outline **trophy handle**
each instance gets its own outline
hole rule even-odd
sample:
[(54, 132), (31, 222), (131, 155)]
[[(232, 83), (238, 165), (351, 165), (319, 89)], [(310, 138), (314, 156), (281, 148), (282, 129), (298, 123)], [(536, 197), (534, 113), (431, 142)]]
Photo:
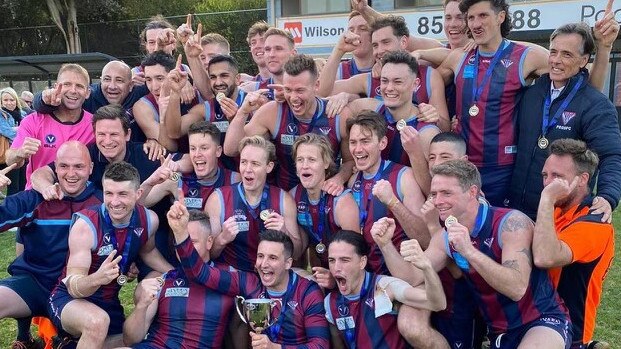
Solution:
[(242, 313), (239, 306), (241, 302), (242, 306), (245, 301), (245, 298), (241, 296), (236, 296), (235, 301), (235, 307), (238, 314), (244, 323), (248, 324), (248, 322), (245, 317)]
[(269, 299), (271, 300), (270, 305), (271, 309), (273, 309), (276, 307), (276, 303), (280, 303), (281, 313), (277, 315), (279, 316), (272, 317), (272, 319), (271, 323), (268, 324), (267, 327), (272, 326), (279, 318), (282, 314), (283, 304), (281, 299)]

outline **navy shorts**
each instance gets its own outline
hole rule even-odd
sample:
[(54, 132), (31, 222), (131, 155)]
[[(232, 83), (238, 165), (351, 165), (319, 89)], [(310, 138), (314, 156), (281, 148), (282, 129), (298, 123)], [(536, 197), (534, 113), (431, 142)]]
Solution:
[(41, 316), (48, 317), (48, 300), (50, 295), (50, 291), (40, 285), (38, 281), (30, 274), (26, 273), (24, 274), (20, 274), (4, 279), (0, 280), (0, 286), (4, 286), (16, 292), (24, 301), (28, 306), (33, 316)]
[(552, 329), (559, 333), (565, 342), (565, 348), (569, 349), (572, 342), (572, 326), (567, 317), (554, 315), (542, 315), (541, 317), (522, 326), (504, 333), (494, 334), (489, 334), (490, 344), (491, 344), (490, 349), (514, 349), (518, 347), (526, 333), (532, 328), (542, 326)]
[(479, 168), (482, 182), (482, 187), (481, 189), (486, 199), (492, 206), (501, 207), (507, 206), (508, 202), (508, 194), (512, 176), (513, 166), (509, 164), (509, 166), (492, 166), (485, 168)]
[[(60, 334), (63, 336), (71, 337), (72, 336), (62, 329), (61, 315), (64, 308), (68, 303), (75, 299), (68, 292), (64, 283), (62, 281), (52, 293), (49, 300), (49, 308), (50, 319)], [(125, 318), (123, 308), (117, 298), (116, 302), (104, 301), (91, 296), (82, 299), (90, 302), (104, 310), (108, 314), (110, 321), (107, 336), (122, 334), (122, 330)]]
[(436, 313), (432, 313), (431, 318), (431, 324), (447, 341), (451, 349), (470, 349), (474, 348), (473, 339), (475, 321), (474, 317), (469, 319), (460, 319), (454, 316), (450, 317), (440, 315)]

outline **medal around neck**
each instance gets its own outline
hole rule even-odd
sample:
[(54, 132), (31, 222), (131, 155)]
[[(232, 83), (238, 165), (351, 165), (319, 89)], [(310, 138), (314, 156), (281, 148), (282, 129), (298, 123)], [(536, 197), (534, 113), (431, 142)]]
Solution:
[(539, 148), (544, 149), (546, 149), (547, 148), (549, 144), (549, 140), (544, 136), (540, 136), (538, 140), (538, 144)]
[(456, 223), (458, 223), (458, 222), (457, 218), (451, 215), (450, 215), (446, 218), (445, 223), (445, 227), (447, 227), (447, 228)]
[(396, 129), (400, 132), (407, 126), (407, 124), (405, 120), (402, 119), (398, 121), (396, 125)]
[(474, 117), (478, 115), (480, 111), (478, 106), (475, 104), (474, 104), (469, 108), (468, 112), (471, 117)]
[(269, 209), (266, 209), (260, 212), (260, 219), (264, 221), (268, 219), (270, 214), (273, 212), (273, 211)]
[(127, 283), (128, 279), (126, 275), (122, 274), (117, 277), (117, 283), (121, 286), (125, 285)]
[(326, 249), (326, 245), (321, 242), (317, 244), (315, 249), (318, 254), (322, 254), (325, 253)]

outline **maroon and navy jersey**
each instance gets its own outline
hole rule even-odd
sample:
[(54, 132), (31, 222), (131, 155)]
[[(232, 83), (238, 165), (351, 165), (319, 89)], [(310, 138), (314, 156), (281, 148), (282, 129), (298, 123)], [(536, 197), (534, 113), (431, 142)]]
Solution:
[(527, 46), (507, 41), (503, 41), (501, 57), (492, 74), (483, 87), (481, 94), (476, 104), (479, 109), (478, 115), (471, 117), (468, 110), (473, 106), (474, 96), (473, 87), (475, 74), (477, 78), (477, 86), (480, 86), (491, 63), (492, 57), (481, 54), (479, 65), (475, 68), (476, 58), (476, 48), (464, 55), (455, 78), (456, 92), (456, 114), (458, 121), (457, 131), (466, 139), (468, 159), (478, 167), (505, 165), (512, 165), (515, 160), (516, 149), (514, 119), (515, 106), (519, 103), (521, 92), (526, 83), (522, 76), (523, 64), (528, 50)]
[(359, 74), (371, 72), (372, 68), (360, 69), (356, 64), (355, 60), (353, 58), (341, 61), (338, 67), (336, 76), (336, 80), (343, 80), (351, 78), (351, 77)]
[[(117, 250), (117, 256), (124, 256), (118, 265), (122, 273), (127, 273), (130, 265), (138, 259), (139, 251), (146, 243), (152, 230), (150, 218), (147, 209), (140, 205), (136, 205), (128, 226), (116, 227), (106, 220), (107, 214), (105, 204), (91, 207), (74, 214), (72, 224), (79, 218), (88, 224), (93, 235), (93, 245), (91, 249), (91, 262), (88, 275), (95, 273), (113, 250)], [(100, 303), (118, 303), (118, 296), (121, 286), (114, 280), (109, 283), (100, 287), (93, 295), (85, 298), (87, 300), (94, 300)], [(62, 273), (61, 278), (66, 277), (66, 266)]]
[(328, 321), (336, 326), (341, 338), (349, 349), (397, 349), (410, 347), (398, 331), (397, 320), (397, 312), (393, 311), (378, 317), (375, 316), (375, 299), (376, 282), (383, 276), (366, 272), (363, 285), (360, 293), (352, 296), (344, 296), (337, 291), (333, 291), (325, 297), (324, 304)]
[[(387, 124), (387, 129), (386, 134), (388, 141), (388, 145), (382, 152), (382, 158), (407, 166), (410, 166), (410, 159), (408, 154), (403, 148), (399, 132), (396, 127), (397, 122), (393, 117), (388, 108), (386, 108), (383, 102), (380, 102), (376, 108), (376, 112), (384, 116)], [(439, 130), (435, 124), (419, 121), (415, 114), (406, 120), (406, 124), (414, 128), (419, 132), (427, 128), (434, 128)]]
[(325, 311), (323, 301), (323, 293), (317, 284), (300, 276), (289, 270), (289, 280), (286, 291), (279, 293), (269, 291), (263, 286), (258, 276), (252, 272), (232, 271), (216, 268), (204, 262), (199, 256), (189, 238), (176, 247), (181, 263), (186, 274), (194, 278), (196, 282), (209, 288), (230, 296), (240, 295), (246, 299), (267, 298), (280, 300), (282, 305), (278, 304), (272, 310), (272, 317), (278, 320), (264, 332), (272, 342), (281, 344), (283, 348), (291, 349), (296, 348), (311, 348), (316, 349), (329, 347), (329, 329), (325, 317)]
[(244, 192), (243, 183), (238, 183), (233, 185), (219, 188), (214, 191), (218, 195), (221, 209), (220, 222), (221, 224), (231, 216), (235, 217), (239, 227), (239, 232), (234, 240), (225, 247), (217, 260), (218, 263), (222, 263), (240, 270), (253, 272), (259, 241), (259, 233), (265, 229), (262, 221), (259, 216), (260, 212), (266, 209), (270, 209), (284, 216), (284, 201), (285, 191), (275, 186), (265, 185), (262, 197), (260, 203), (253, 207), (248, 204)]
[[(423, 103), (428, 103), (432, 95), (431, 86), (431, 75), (432, 67), (419, 65), (418, 72), (418, 76), (420, 83), (417, 89), (412, 97), (412, 101), (416, 104)], [(373, 98), (383, 100), (380, 89), (381, 82), (380, 78), (374, 78), (371, 73), (368, 73), (367, 80), (367, 89), (366, 93), (368, 98)]]
[[(547, 315), (553, 315), (562, 318), (568, 317), (567, 309), (556, 292), (547, 271), (533, 266), (530, 275), (529, 285), (523, 297), (517, 302), (501, 294), (488, 284), (476, 270), (468, 264), (462, 266), (458, 261), (458, 265), (464, 274), (481, 312), (493, 334), (503, 333), (521, 326)], [(502, 264), (502, 239), (501, 231), (506, 218), (511, 214), (512, 210), (490, 206), (484, 202), (480, 202), (477, 217), (477, 223), (471, 234), (471, 239), (473, 246), (497, 263)], [(454, 258), (454, 252), (448, 242), (448, 235), (443, 232), (448, 255)]]
[(317, 108), (313, 116), (312, 121), (308, 123), (299, 121), (290, 111), (288, 103), (279, 103), (276, 125), (276, 132), (271, 136), (276, 149), (276, 157), (278, 161), (278, 165), (274, 171), (274, 183), (285, 190), (289, 190), (300, 183), (296, 173), (295, 163), (292, 156), (292, 147), (297, 137), (310, 132), (325, 136), (328, 138), (334, 152), (334, 158), (337, 158), (340, 153), (340, 146), (341, 136), (339, 127), (340, 123), (340, 118), (338, 115), (333, 118), (328, 118), (325, 108), (328, 101), (317, 98)]
[[(360, 210), (360, 221), (362, 228), (363, 235), (368, 245), (371, 247), (368, 259), (367, 269), (375, 273), (381, 274), (390, 275), (382, 254), (379, 248), (372, 238), (371, 229), (374, 222), (383, 217), (387, 217), (394, 218), (393, 213), (376, 197), (372, 195), (372, 189), (374, 185), (378, 180), (383, 179), (389, 181), (392, 187), (393, 192), (403, 201), (403, 196), (400, 184), (401, 177), (408, 167), (386, 160), (380, 166), (377, 174), (368, 178), (360, 170), (352, 186), (352, 193), (357, 204)], [(398, 251), (401, 243), (408, 238), (399, 223), (395, 218), (396, 228), (392, 241)]]
[[(291, 190), (297, 207), (297, 221), (299, 225), (308, 236), (309, 240), (309, 248), (315, 249), (317, 244), (321, 242), (327, 246), (334, 234), (340, 230), (340, 226), (336, 223), (336, 206), (339, 198), (350, 192), (346, 190), (340, 195), (335, 197), (322, 191), (322, 198), (317, 202), (312, 202), (308, 197), (308, 193), (302, 185), (298, 185)], [(321, 262), (321, 267), (328, 268), (328, 258), (326, 249), (325, 253), (317, 254)], [(322, 205), (323, 211), (319, 210)]]
[(158, 309), (145, 339), (132, 348), (151, 348), (155, 349), (176, 348), (221, 348), (224, 339), (231, 314), (235, 313), (233, 309), (234, 302), (232, 297), (210, 289), (186, 276), (183, 270), (179, 268), (168, 272), (163, 276), (165, 281), (163, 286), (158, 295)]
[[(224, 113), (223, 113), (219, 103), (215, 98), (211, 98), (203, 103), (205, 110), (205, 120), (215, 125), (220, 131), (220, 145), (224, 144), (224, 140), (229, 126), (229, 121)], [(224, 154), (222, 154), (219, 159), (221, 164), (226, 168), (235, 171), (237, 171), (239, 167), (239, 157), (230, 157)], [(235, 101), (238, 106), (241, 106), (247, 94), (245, 91), (238, 89), (237, 97)]]
[(228, 186), (236, 183), (234, 178), (238, 173), (221, 167), (219, 166), (216, 178), (210, 181), (199, 180), (194, 172), (188, 173), (183, 173), (181, 180), (185, 206), (189, 209), (196, 209), (203, 210), (207, 200), (214, 190), (223, 186)]
[(275, 99), (275, 94), (274, 89), (270, 88), (268, 88), (268, 85), (276, 84), (275, 83), (272, 77), (271, 77), (267, 79), (263, 79), (255, 80), (254, 83), (254, 87), (253, 91), (255, 91), (261, 89), (267, 89), (269, 90), (266, 95), (267, 99), (271, 101)]

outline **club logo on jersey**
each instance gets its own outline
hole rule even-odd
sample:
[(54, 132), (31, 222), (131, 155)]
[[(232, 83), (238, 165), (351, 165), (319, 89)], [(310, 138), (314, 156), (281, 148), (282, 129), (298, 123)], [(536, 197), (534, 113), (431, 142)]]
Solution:
[(503, 66), (508, 69), (514, 62), (512, 61), (514, 60), (506, 59), (501, 59), (500, 61)]
[(135, 228), (134, 230), (134, 234), (139, 237), (141, 236), (144, 230), (143, 228)]
[(468, 60), (467, 64), (470, 65), (474, 65), (475, 61), (475, 55), (471, 55)]
[(325, 214), (328, 214), (330, 212), (331, 208), (332, 207), (326, 207), (324, 208)]
[(571, 119), (573, 119), (576, 115), (576, 113), (574, 112), (568, 111), (564, 111), (562, 114), (562, 120), (564, 125), (567, 125)]
[(235, 217), (235, 220), (240, 221), (246, 221), (247, 219), (247, 217), (242, 209), (235, 209), (234, 212), (233, 216)]
[(382, 96), (380, 88), (380, 86), (377, 86), (375, 89), (375, 94), (378, 96)]
[(298, 302), (292, 300), (292, 301), (287, 302), (287, 305), (293, 310), (295, 310), (298, 305)]
[(191, 197), (197, 197), (199, 193), (199, 190), (195, 188), (190, 188), (188, 192), (188, 195)]
[(52, 134), (47, 134), (49, 135), (46, 135), (45, 139), (48, 144), (52, 144), (55, 143), (56, 139), (56, 136)]
[(306, 202), (302, 201), (299, 201), (297, 205), (297, 209), (298, 213), (303, 213), (308, 211), (308, 206)]
[(302, 43), (303, 38), (302, 33), (303, 31), (303, 27), (302, 22), (285, 22), (284, 25), (284, 30), (289, 32), (292, 36), (296, 44)]
[(484, 244), (489, 248), (491, 248), (491, 246), (493, 242), (494, 238), (492, 237), (488, 238), (487, 238), (484, 240)]
[(373, 308), (374, 308), (374, 298), (367, 298), (365, 301), (365, 303), (368, 307)]
[(293, 123), (289, 123), (286, 127), (287, 133), (292, 134), (297, 134), (298, 130), (298, 129), (297, 125)]
[(349, 308), (348, 306), (344, 304), (339, 304), (337, 308), (339, 315), (344, 317), (345, 316), (349, 315)]
[(329, 136), (328, 135), (332, 128), (330, 127), (320, 127), (319, 129), (321, 133), (325, 136)]
[(216, 115), (214, 115), (216, 120), (220, 120), (224, 119), (224, 115), (221, 113), (213, 113)]
[(361, 188), (361, 181), (357, 180), (356, 180), (353, 185), (352, 190), (355, 192), (360, 192)]
[(107, 233), (103, 236), (103, 240), (106, 244), (110, 244), (111, 242), (111, 238), (109, 234)]
[(176, 287), (181, 287), (185, 286), (186, 282), (184, 279), (179, 278), (173, 281), (173, 285)]

